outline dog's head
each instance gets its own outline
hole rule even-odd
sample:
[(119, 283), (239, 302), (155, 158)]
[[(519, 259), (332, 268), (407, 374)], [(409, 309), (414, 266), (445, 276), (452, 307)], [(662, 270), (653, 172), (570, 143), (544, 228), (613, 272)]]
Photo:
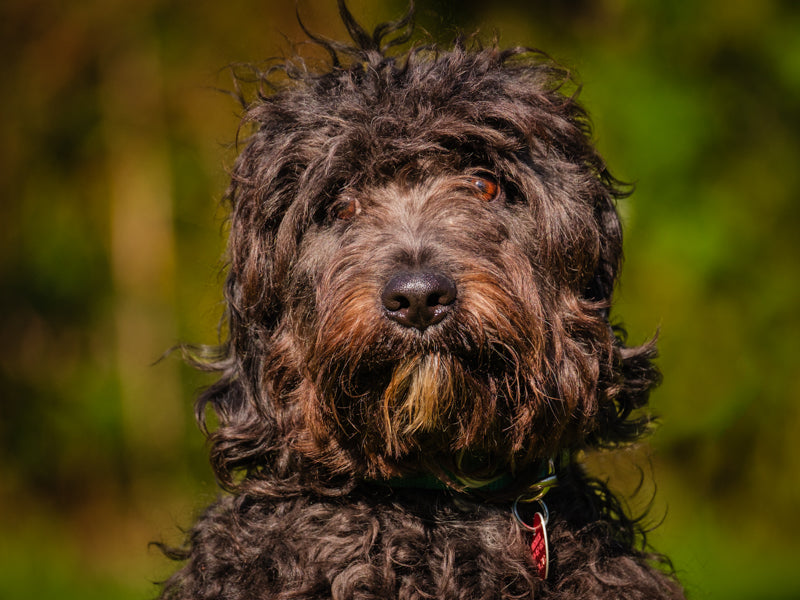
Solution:
[(614, 201), (624, 193), (592, 145), (586, 115), (569, 91), (569, 75), (539, 53), (523, 49), (502, 50), (460, 40), (449, 50), (420, 46), (401, 55), (387, 49), (407, 36), (409, 17), (367, 33), (340, 7), (354, 42), (351, 47), (317, 39), (330, 53), (332, 64), (325, 72), (308, 72), (294, 63), (269, 80), (278, 88), (248, 104), (245, 119), (255, 130), (237, 159), (228, 195), (231, 205), (228, 278), (229, 339), (215, 367), (225, 372), (201, 400), (215, 407), (221, 422), (213, 437), (215, 463), (222, 482), (232, 486), (232, 472), (244, 469), (250, 479), (325, 477), (383, 478), (430, 472), (452, 482), (510, 474), (522, 481), (533, 477), (542, 462), (560, 452), (630, 441), (642, 433), (647, 418), (633, 416), (657, 378), (650, 345), (629, 349), (608, 321), (611, 297), (621, 258), (621, 231)]

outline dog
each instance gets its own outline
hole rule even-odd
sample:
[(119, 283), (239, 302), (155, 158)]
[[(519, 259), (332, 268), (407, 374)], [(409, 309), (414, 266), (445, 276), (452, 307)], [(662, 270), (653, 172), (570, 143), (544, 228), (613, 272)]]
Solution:
[[(593, 145), (587, 115), (572, 92), (570, 74), (541, 53), (524, 48), (503, 49), (461, 35), (450, 48), (412, 44), (413, 2), (405, 16), (367, 32), (339, 0), (339, 11), (353, 41), (346, 44), (307, 34), (329, 56), (328, 67), (316, 70), (297, 58), (261, 74), (261, 93), (245, 105), (244, 123), (254, 128), (232, 169), (227, 279), (225, 283), (227, 338), (221, 347), (194, 358), (198, 367), (218, 372), (220, 377), (198, 400), (196, 416), (209, 438), (212, 465), (225, 495), (199, 517), (183, 548), (166, 551), (184, 564), (163, 586), (163, 599), (474, 599), (683, 598), (669, 561), (648, 548), (640, 521), (629, 516), (607, 486), (587, 475), (580, 460), (586, 450), (630, 444), (649, 431), (648, 394), (659, 381), (653, 342), (628, 347), (623, 330), (608, 320), (622, 253), (621, 227), (615, 204), (629, 189), (611, 175)], [(204, 420), (210, 406), (218, 422), (212, 432)]]

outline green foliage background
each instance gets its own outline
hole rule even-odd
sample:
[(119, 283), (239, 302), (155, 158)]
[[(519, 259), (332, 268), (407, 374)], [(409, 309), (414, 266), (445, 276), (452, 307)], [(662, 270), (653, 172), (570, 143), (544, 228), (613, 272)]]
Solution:
[[(218, 207), (237, 123), (237, 105), (214, 87), (231, 88), (225, 65), (281, 55), (302, 38), (291, 1), (88, 0), (64, 4), (48, 0), (8, 0), (0, 6), (0, 116), (0, 283), (0, 598), (149, 598), (173, 566), (146, 545), (150, 540), (180, 541), (180, 530), (217, 494), (191, 414), (192, 396), (209, 381), (171, 358), (152, 364), (177, 341), (214, 342), (219, 314), (223, 216)], [(641, 507), (659, 482), (651, 519), (663, 522), (652, 535), (653, 544), (671, 555), (693, 598), (800, 598), (796, 564), (800, 551), (800, 382), (797, 374), (800, 286), (800, 4), (787, 0), (700, 0), (693, 2), (614, 0), (524, 0), (489, 3), (472, 0), (419, 0), (419, 21), (433, 36), (450, 39), (456, 26), (500, 32), (503, 43), (539, 46), (580, 73), (584, 100), (594, 116), (597, 141), (617, 176), (637, 183), (637, 193), (620, 206), (625, 218), (627, 259), (616, 312), (637, 342), (660, 330), (661, 365), (666, 380), (652, 400), (663, 421), (648, 450), (638, 447), (621, 458), (593, 457), (623, 490), (637, 484), (636, 463), (653, 466), (634, 505)], [(299, 2), (308, 28), (340, 39), (344, 34), (330, 2)], [(352, 1), (353, 10), (370, 24), (399, 14), (403, 2)]]

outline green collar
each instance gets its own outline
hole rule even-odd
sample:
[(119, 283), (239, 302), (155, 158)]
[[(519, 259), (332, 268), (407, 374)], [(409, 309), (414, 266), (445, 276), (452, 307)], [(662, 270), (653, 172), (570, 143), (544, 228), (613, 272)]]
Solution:
[[(448, 490), (452, 490), (453, 488), (437, 477), (430, 474), (407, 477), (398, 477), (379, 481), (379, 483), (395, 488), (437, 490), (441, 491)], [(508, 487), (513, 481), (513, 477), (507, 473), (494, 478), (484, 483), (464, 484), (465, 491), (474, 491), (491, 492), (500, 491)], [(454, 482), (459, 480), (455, 477), (453, 477)]]
[[(385, 480), (375, 480), (371, 483), (379, 483), (393, 488), (404, 489), (418, 489), (444, 491), (455, 489), (437, 476), (430, 474), (423, 474), (409, 477), (398, 477)], [(510, 487), (514, 481), (514, 477), (508, 472), (488, 480), (467, 480), (455, 476), (447, 472), (453, 481), (459, 482), (463, 487), (466, 493), (474, 492), (483, 493), (500, 492)], [(554, 460), (550, 459), (541, 466), (536, 482), (529, 488), (533, 499), (540, 498), (551, 487), (557, 485)]]

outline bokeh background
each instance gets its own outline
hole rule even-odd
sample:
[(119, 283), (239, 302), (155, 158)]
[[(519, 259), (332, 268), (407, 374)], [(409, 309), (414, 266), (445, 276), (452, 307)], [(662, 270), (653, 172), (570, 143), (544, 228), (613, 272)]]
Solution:
[[(238, 119), (237, 103), (215, 88), (232, 88), (226, 65), (284, 55), (302, 38), (292, 0), (82, 0), (5, 0), (0, 6), (0, 284), (0, 598), (151, 598), (172, 567), (148, 541), (179, 542), (193, 515), (218, 494), (190, 410), (196, 390), (209, 382), (173, 357), (155, 361), (178, 341), (215, 342), (219, 315), (224, 212), (218, 207)], [(516, 1), (418, 0), (419, 23), (434, 37), (451, 40), (456, 27), (501, 33), (502, 43), (538, 46), (580, 74), (599, 145), (617, 176), (637, 183), (637, 192), (620, 206), (626, 223), (627, 259), (616, 311), (638, 343), (659, 330), (664, 384), (652, 397), (662, 423), (650, 445), (618, 458), (595, 458), (626, 489), (637, 483), (635, 463), (646, 465), (640, 507), (659, 483), (651, 514), (653, 544), (670, 554), (693, 599), (795, 599), (800, 597), (800, 403), (800, 310), (800, 4), (789, 0), (520, 0)], [(342, 38), (332, 2), (300, 0), (300, 10), (310, 30)], [(351, 1), (353, 10), (363, 22), (375, 23), (401, 14), (403, 1)]]

